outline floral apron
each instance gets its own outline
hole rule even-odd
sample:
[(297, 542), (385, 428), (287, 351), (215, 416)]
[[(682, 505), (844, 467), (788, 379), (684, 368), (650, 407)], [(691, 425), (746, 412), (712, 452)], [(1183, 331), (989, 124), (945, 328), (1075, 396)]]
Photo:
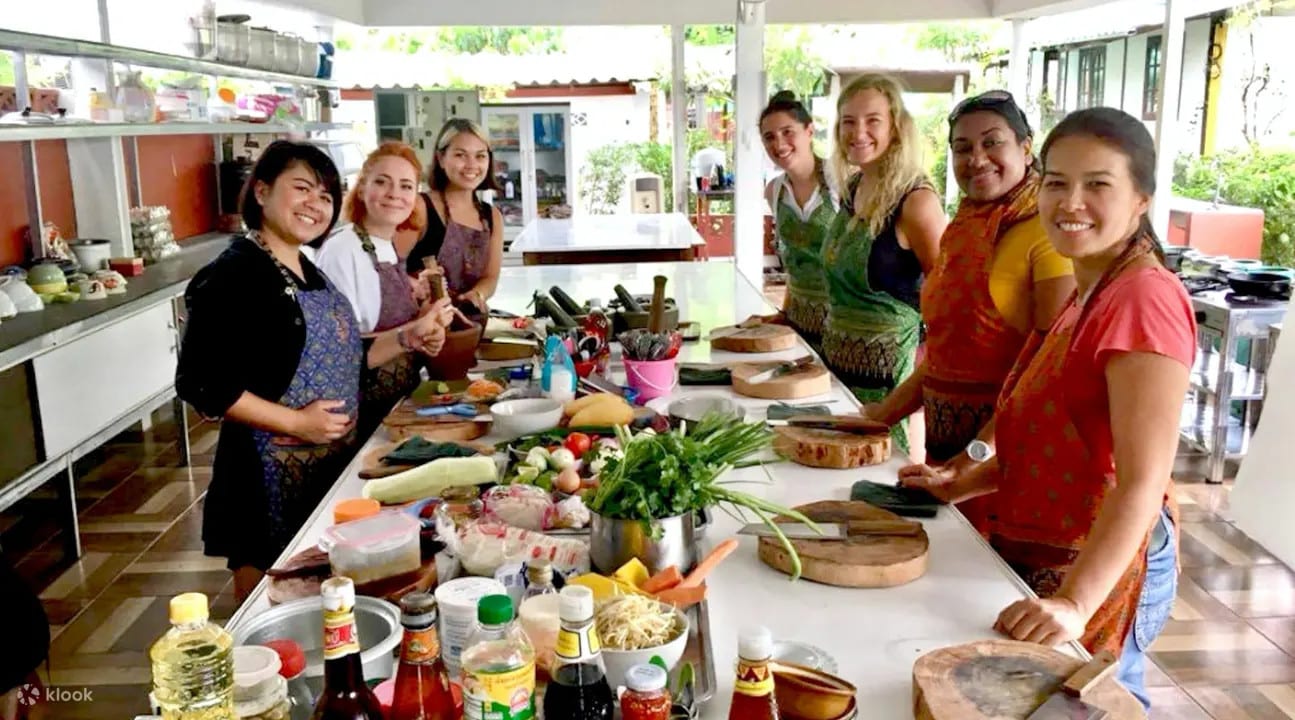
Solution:
[[(289, 287), (301, 310), (306, 327), (306, 339), (296, 371), (287, 390), (276, 402), (290, 408), (299, 409), (317, 400), (340, 400), (346, 402), (341, 411), (355, 417), (359, 398), (359, 385), (363, 353), (359, 329), (350, 302), (330, 284), (326, 289), (306, 291)], [(262, 465), (272, 541), (280, 553), (286, 547), (318, 504), (353, 454), (355, 432), (334, 442), (317, 445), (254, 428), (251, 433)]]
[[(365, 367), (357, 434), (363, 439), (369, 435), (398, 401), (413, 392), (420, 382), (421, 359), (416, 353), (405, 352), (378, 368)], [(363, 248), (369, 256), (378, 275), (381, 300), (379, 315), (374, 331), (381, 332), (396, 328), (418, 317), (419, 308), (405, 274), (398, 265), (379, 261), (374, 244), (366, 231), (356, 224), (355, 230)]]
[[(1037, 214), (1038, 176), (1031, 175), (1007, 196), (991, 203), (978, 203), (964, 199), (942, 239), (939, 262), (922, 287), (922, 314), (927, 326), (923, 403), (928, 464), (942, 464), (960, 454), (993, 416), (998, 397), (1027, 337), (1008, 324), (994, 303), (988, 286), (998, 240), (1010, 226)], [(994, 493), (957, 504), (960, 511), (983, 534), (988, 535)]]
[[(991, 544), (1040, 597), (1054, 596), (1088, 538), (1088, 534), (1117, 478), (1091, 452), (1069, 412), (1070, 402), (1081, 403), (1086, 400), (1066, 396), (1066, 371), (1071, 339), (1085, 319), (1084, 313), (1063, 312), (1046, 338), (1034, 333), (1021, 357), (1033, 360), (1017, 364), (1005, 385), (996, 420), (997, 449), (1001, 472)], [(1147, 546), (1153, 531), (1151, 527), (1128, 568), (1089, 622), (1080, 642), (1093, 654), (1109, 648), (1118, 656), (1135, 620), (1147, 567)], [(1115, 277), (1143, 252), (1140, 239), (1111, 269), (1106, 277)], [(1171, 520), (1178, 526), (1177, 509), (1171, 484), (1165, 497)], [(1107, 281), (1102, 280), (1093, 293), (1094, 298)]]

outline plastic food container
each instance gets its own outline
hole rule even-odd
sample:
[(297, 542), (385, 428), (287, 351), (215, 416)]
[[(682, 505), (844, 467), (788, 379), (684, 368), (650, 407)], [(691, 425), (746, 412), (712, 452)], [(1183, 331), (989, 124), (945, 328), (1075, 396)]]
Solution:
[(235, 647), (233, 651), (234, 671), (234, 703), (236, 716), (243, 720), (288, 720), (291, 711), (286, 680), (280, 675), (281, 663), (279, 655), (273, 649), (254, 645)]
[(521, 627), (526, 633), (536, 653), (536, 666), (549, 674), (554, 670), (555, 650), (561, 622), (559, 611), (560, 595), (553, 593), (526, 598), (520, 605), (518, 615)]
[(320, 549), (328, 553), (333, 574), (351, 578), (357, 585), (416, 571), (422, 566), (419, 537), (420, 522), (402, 512), (390, 511), (357, 520), (332, 526), (326, 529), (319, 544)]

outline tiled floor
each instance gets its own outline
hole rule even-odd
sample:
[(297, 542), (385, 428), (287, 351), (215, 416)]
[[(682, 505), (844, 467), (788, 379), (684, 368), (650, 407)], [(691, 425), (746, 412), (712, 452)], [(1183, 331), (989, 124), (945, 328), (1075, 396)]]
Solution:
[[(65, 561), (51, 516), (57, 501), (52, 492), (41, 492), (0, 515), (0, 540), (21, 573), (38, 589), (53, 626), (54, 638), (45, 681), (63, 690), (91, 689), (92, 702), (61, 702), (48, 707), (51, 718), (128, 718), (147, 710), (147, 648), (167, 627), (167, 600), (179, 592), (200, 590), (212, 597), (212, 617), (222, 622), (235, 610), (230, 575), (221, 561), (201, 555), (201, 500), (209, 479), (217, 428), (201, 423), (192, 428), (193, 468), (177, 468), (176, 427), (167, 415), (159, 413), (151, 430), (127, 432), (80, 464), (78, 490), (84, 556), (75, 564)], [(1228, 487), (1193, 483), (1185, 463), (1178, 492), (1183, 511), (1182, 566), (1179, 595), (1171, 621), (1151, 653), (1156, 665), (1147, 676), (1155, 706), (1152, 717), (1165, 720), (1263, 720), (1295, 717), (1295, 575), (1228, 522)]]

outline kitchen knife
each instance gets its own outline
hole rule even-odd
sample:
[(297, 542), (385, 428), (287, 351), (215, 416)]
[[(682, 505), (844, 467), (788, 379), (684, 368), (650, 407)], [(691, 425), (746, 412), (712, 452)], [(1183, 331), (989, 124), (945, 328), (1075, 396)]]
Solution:
[(823, 415), (819, 416), (803, 415), (796, 415), (781, 421), (777, 420), (769, 420), (770, 425), (782, 425), (812, 429), (828, 430), (846, 433), (864, 435), (884, 434), (889, 432), (889, 427), (883, 423), (866, 418), (855, 416), (841, 416)]
[[(866, 520), (841, 523), (815, 523), (822, 533), (816, 532), (813, 527), (803, 523), (779, 523), (778, 527), (788, 539), (802, 539), (828, 541), (840, 541), (853, 537), (886, 535), (893, 536), (913, 536), (922, 531), (922, 523), (899, 520)], [(751, 523), (739, 529), (738, 534), (762, 537), (777, 537), (776, 533), (764, 523)]]
[(768, 381), (780, 376), (791, 373), (799, 369), (810, 366), (814, 364), (814, 356), (804, 356), (793, 361), (789, 361), (783, 362), (769, 369), (756, 374), (747, 379), (748, 384), (760, 384)]
[(1059, 689), (1055, 690), (1026, 720), (1099, 720), (1108, 716), (1106, 710), (1084, 703), (1082, 698), (1085, 693), (1113, 672), (1118, 664), (1117, 659), (1111, 651), (1105, 650), (1096, 655), (1086, 664), (1064, 681)]
[(750, 329), (764, 324), (763, 320), (757, 317), (752, 317), (737, 324), (713, 329), (706, 339), (711, 340), (735, 334), (744, 330)]

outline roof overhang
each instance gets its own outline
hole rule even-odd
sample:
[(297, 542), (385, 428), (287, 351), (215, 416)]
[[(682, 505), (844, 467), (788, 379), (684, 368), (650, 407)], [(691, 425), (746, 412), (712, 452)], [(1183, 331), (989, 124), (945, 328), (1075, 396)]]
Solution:
[(840, 77), (841, 86), (844, 86), (860, 75), (869, 74), (883, 74), (896, 78), (906, 91), (914, 93), (953, 93), (957, 86), (957, 78), (962, 77), (964, 91), (969, 85), (972, 72), (971, 67), (963, 66), (931, 67), (900, 67), (862, 66), (860, 67), (832, 67), (829, 71)]
[[(541, 26), (731, 24), (737, 15), (738, 0), (656, 0), (652, 2), (632, 2), (625, 0), (440, 0), (270, 0), (276, 4), (305, 9), (366, 27), (483, 26)], [(1104, 5), (1110, 0), (907, 0), (903, 2), (861, 2), (857, 0), (747, 0), (765, 3), (765, 19), (768, 24), (831, 24), (909, 22), (965, 19), (1030, 18)]]

